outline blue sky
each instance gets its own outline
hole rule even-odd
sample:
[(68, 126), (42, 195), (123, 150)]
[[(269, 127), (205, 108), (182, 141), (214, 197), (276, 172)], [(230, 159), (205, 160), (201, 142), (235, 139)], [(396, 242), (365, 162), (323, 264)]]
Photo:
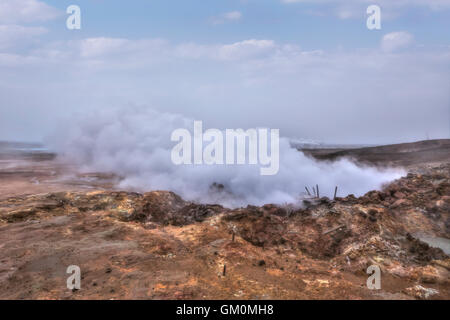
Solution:
[[(99, 36), (137, 38), (160, 37), (176, 41), (194, 41), (203, 43), (232, 42), (253, 38), (272, 39), (298, 44), (306, 49), (335, 49), (341, 46), (350, 48), (369, 47), (378, 47), (380, 33), (405, 30), (415, 35), (418, 42), (428, 45), (438, 45), (450, 43), (450, 32), (449, 5), (440, 10), (421, 5), (406, 5), (394, 9), (387, 6), (386, 11), (387, 18), (383, 19), (382, 30), (369, 32), (366, 27), (365, 1), (352, 1), (357, 4), (349, 5), (360, 11), (347, 18), (342, 18), (328, 11), (335, 10), (336, 6), (333, 1), (323, 4), (313, 1), (297, 3), (284, 3), (280, 0), (236, 0), (214, 1), (191, 0), (187, 1), (161, 0), (134, 0), (126, 4), (119, 0), (74, 0), (46, 0), (47, 3), (63, 11), (71, 4), (79, 4), (83, 14), (83, 29), (77, 34), (67, 34), (60, 26), (64, 16), (50, 24), (55, 36), (69, 37), (85, 36), (94, 37)], [(225, 13), (239, 11), (243, 16), (237, 21), (230, 21), (215, 25), (211, 22)], [(369, 1), (368, 4), (377, 4), (377, 1)], [(384, 11), (383, 0), (379, 5)]]
[[(0, 140), (45, 140), (55, 124), (74, 113), (120, 105), (141, 105), (167, 112), (175, 112), (203, 121), (210, 127), (227, 128), (263, 126), (280, 128), (282, 135), (294, 138), (343, 143), (386, 143), (420, 140), (426, 138), (447, 138), (450, 134), (450, 0), (270, 0), (184, 1), (136, 0), (127, 2), (115, 0), (2, 0), (0, 6)], [(368, 30), (366, 26), (366, 7), (372, 4), (381, 5), (382, 30)], [(72, 4), (81, 6), (82, 30), (67, 30), (65, 9)]]

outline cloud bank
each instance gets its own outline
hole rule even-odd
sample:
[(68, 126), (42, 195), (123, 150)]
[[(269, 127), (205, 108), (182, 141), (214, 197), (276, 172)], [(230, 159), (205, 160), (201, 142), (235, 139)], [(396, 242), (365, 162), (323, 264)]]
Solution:
[(2, 0), (0, 3), (0, 23), (5, 24), (13, 24), (24, 23), (39, 22), (51, 20), (56, 18), (62, 15), (62, 12), (52, 7), (41, 1), (35, 0)]
[(395, 32), (387, 34), (382, 38), (381, 49), (387, 52), (392, 52), (410, 47), (413, 43), (414, 42), (414, 38), (410, 33), (406, 32)]
[(390, 18), (400, 15), (402, 11), (413, 8), (427, 9), (434, 11), (441, 11), (450, 9), (450, 1), (446, 0), (380, 0), (376, 1), (370, 0), (281, 0), (281, 2), (288, 5), (299, 4), (311, 4), (316, 6), (325, 13), (334, 15), (341, 19), (358, 18), (364, 17), (365, 9), (370, 5), (378, 5), (382, 8), (383, 16)]
[[(112, 104), (134, 103), (156, 105), (159, 110), (185, 114), (205, 122), (208, 126), (221, 128), (265, 126), (279, 128), (284, 136), (343, 143), (390, 143), (448, 137), (449, 129), (448, 125), (450, 46), (437, 47), (432, 50), (417, 47), (409, 33), (395, 32), (380, 38), (380, 48), (375, 50), (307, 51), (296, 45), (265, 39), (249, 39), (231, 43), (203, 44), (192, 42), (173, 43), (164, 39), (134, 39), (101, 37), (37, 44), (23, 53), (14, 50), (9, 37), (0, 37), (0, 45), (6, 48), (0, 55), (0, 102), (4, 105), (0, 122), (0, 135), (8, 137), (8, 132), (21, 132), (26, 140), (37, 135), (34, 131), (43, 131), (64, 114)], [(17, 119), (29, 121), (30, 125), (17, 124)]]

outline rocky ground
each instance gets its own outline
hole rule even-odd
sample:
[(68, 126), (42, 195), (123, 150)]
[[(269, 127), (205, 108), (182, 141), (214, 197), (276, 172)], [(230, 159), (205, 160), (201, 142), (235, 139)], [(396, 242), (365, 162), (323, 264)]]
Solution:
[[(41, 159), (18, 166), (4, 164), (0, 169), (0, 299), (450, 299), (450, 163), (421, 163), (406, 176), (385, 187), (382, 191), (372, 191), (361, 197), (307, 199), (301, 208), (270, 205), (232, 209), (188, 202), (171, 192), (157, 191), (141, 194), (112, 190), (114, 177), (90, 174), (78, 176), (62, 174), (70, 170), (51, 159)], [(79, 265), (82, 274), (81, 289), (73, 291), (66, 288), (66, 270), (69, 265)], [(381, 267), (381, 290), (368, 290), (366, 269), (373, 264)]]

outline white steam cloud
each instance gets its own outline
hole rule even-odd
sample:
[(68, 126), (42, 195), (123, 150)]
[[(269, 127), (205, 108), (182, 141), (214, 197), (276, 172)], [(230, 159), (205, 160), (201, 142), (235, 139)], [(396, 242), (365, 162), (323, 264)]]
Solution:
[[(61, 154), (81, 165), (83, 169), (115, 173), (122, 177), (119, 188), (144, 192), (152, 190), (170, 190), (189, 200), (222, 204), (229, 207), (244, 206), (248, 204), (261, 205), (268, 203), (295, 203), (305, 190), (305, 186), (312, 187), (318, 183), (321, 195), (333, 196), (335, 186), (339, 186), (339, 195), (361, 195), (368, 191), (380, 188), (383, 184), (400, 177), (404, 173), (397, 170), (381, 170), (369, 167), (361, 167), (347, 160), (342, 160), (332, 163), (316, 162), (291, 147), (288, 138), (280, 138), (280, 168), (278, 174), (271, 176), (260, 176), (260, 165), (174, 165), (171, 160), (171, 150), (176, 143), (170, 140), (172, 131), (179, 128), (186, 128), (192, 132), (193, 120), (175, 114), (161, 113), (150, 109), (131, 107), (121, 109), (112, 109), (96, 111), (92, 114), (72, 118), (69, 123), (64, 122), (48, 140), (49, 146)], [(220, 192), (210, 187), (215, 183), (225, 186)]]

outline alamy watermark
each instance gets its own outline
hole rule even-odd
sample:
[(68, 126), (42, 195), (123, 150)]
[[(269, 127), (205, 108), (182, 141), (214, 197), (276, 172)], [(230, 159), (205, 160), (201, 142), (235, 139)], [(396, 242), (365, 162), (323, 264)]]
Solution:
[(171, 135), (171, 141), (180, 142), (172, 148), (171, 159), (175, 165), (242, 165), (246, 164), (253, 165), (260, 165), (260, 175), (274, 175), (278, 173), (279, 169), (279, 129), (271, 129), (263, 128), (243, 130), (244, 129), (225, 129), (225, 137), (223, 131), (216, 129), (209, 129), (203, 132), (203, 126), (202, 121), (194, 121), (194, 130), (193, 134), (186, 129), (180, 128), (173, 131)]
[(80, 30), (81, 28), (81, 10), (79, 6), (77, 5), (71, 5), (67, 8), (66, 13), (70, 15), (67, 19), (66, 21), (66, 25), (69, 30)]
[(381, 10), (380, 6), (376, 5), (371, 5), (367, 8), (366, 12), (369, 16), (366, 23), (368, 29), (371, 30), (380, 30), (381, 28)]
[(367, 280), (366, 284), (367, 284), (368, 289), (373, 290), (380, 290), (381, 288), (381, 270), (379, 266), (375, 265), (370, 265), (372, 266), (369, 266), (366, 272), (370, 275)]
[(80, 290), (81, 288), (81, 270), (79, 266), (75, 265), (71, 265), (67, 268), (66, 273), (71, 274), (67, 279), (66, 285), (69, 290)]

